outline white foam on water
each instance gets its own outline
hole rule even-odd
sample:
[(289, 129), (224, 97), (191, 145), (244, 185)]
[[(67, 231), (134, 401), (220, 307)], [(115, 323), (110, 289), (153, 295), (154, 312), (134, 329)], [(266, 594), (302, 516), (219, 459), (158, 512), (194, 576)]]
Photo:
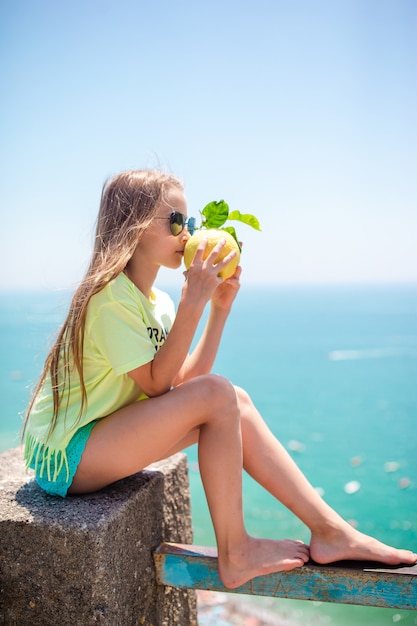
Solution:
[(376, 359), (389, 358), (406, 357), (417, 358), (417, 351), (413, 349), (388, 347), (388, 348), (357, 349), (341, 350), (335, 350), (328, 353), (329, 360), (334, 361), (360, 360), (367, 359)]
[(347, 483), (346, 483), (344, 487), (345, 494), (346, 493), (350, 495), (355, 493), (360, 490), (361, 486), (359, 482), (357, 481), (351, 481)]

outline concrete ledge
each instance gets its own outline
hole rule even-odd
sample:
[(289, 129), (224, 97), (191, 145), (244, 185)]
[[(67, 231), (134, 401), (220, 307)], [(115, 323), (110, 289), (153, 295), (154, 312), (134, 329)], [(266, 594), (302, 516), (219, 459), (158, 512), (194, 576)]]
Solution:
[(71, 496), (64, 500), (48, 496), (37, 486), (32, 473), (24, 470), (21, 448), (15, 448), (0, 455), (0, 619), (6, 626), (28, 624), (32, 626), (101, 624), (108, 626), (150, 625), (155, 626), (189, 625), (197, 624), (195, 592), (157, 586), (152, 553), (162, 541), (192, 543), (187, 460), (184, 454), (178, 454), (162, 462), (151, 465), (143, 471), (100, 492), (79, 497)]

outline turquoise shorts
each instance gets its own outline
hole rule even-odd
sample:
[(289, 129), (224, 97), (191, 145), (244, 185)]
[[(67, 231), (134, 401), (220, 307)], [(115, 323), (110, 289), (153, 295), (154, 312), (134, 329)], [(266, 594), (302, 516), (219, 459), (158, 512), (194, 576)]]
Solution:
[[(34, 460), (28, 466), (35, 470), (35, 478), (40, 487), (49, 495), (58, 496), (65, 498), (74, 478), (88, 439), (93, 428), (99, 420), (95, 420), (79, 429), (74, 435), (70, 441), (66, 449), (68, 467), (64, 464), (58, 474), (54, 481), (48, 479), (45, 471), (41, 477), (36, 470)], [(54, 455), (52, 453), (50, 462), (52, 466), (54, 462)], [(33, 459), (37, 455), (33, 455)]]

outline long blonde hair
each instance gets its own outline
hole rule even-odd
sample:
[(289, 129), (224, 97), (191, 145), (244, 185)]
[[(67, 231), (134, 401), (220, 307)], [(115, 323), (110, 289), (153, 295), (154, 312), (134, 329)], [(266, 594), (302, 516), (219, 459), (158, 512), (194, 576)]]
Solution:
[(73, 296), (67, 317), (47, 358), (38, 383), (26, 413), (23, 428), (24, 435), (30, 413), (36, 398), (48, 374), (50, 374), (53, 397), (53, 413), (49, 430), (48, 438), (56, 425), (64, 393), (69, 392), (72, 364), (76, 367), (81, 385), (82, 398), (78, 421), (87, 405), (87, 399), (83, 373), (83, 348), (85, 324), (88, 304), (92, 296), (100, 291), (123, 271), (133, 254), (144, 230), (150, 225), (160, 203), (164, 198), (169, 188), (176, 187), (182, 190), (182, 185), (176, 177), (157, 170), (133, 170), (120, 173), (106, 182), (103, 187), (91, 261), (85, 276)]

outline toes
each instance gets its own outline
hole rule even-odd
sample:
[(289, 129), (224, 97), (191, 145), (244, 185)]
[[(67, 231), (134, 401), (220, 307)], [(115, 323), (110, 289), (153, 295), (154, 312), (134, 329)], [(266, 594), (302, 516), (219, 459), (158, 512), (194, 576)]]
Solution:
[(413, 565), (417, 563), (417, 554), (414, 553), (410, 551), (400, 551), (399, 557), (401, 563), (409, 563)]

